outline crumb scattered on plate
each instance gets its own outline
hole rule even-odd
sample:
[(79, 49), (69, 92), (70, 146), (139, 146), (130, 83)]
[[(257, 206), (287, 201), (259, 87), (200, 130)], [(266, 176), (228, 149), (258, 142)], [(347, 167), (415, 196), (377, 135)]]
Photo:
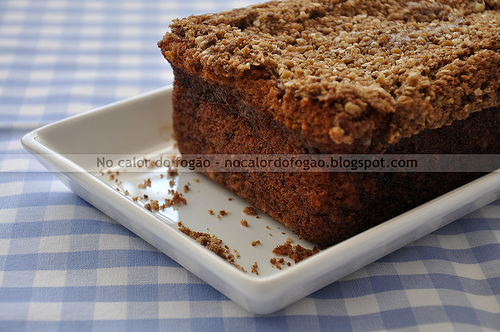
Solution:
[(255, 262), (251, 269), (251, 273), (255, 273), (253, 274), (259, 275), (258, 268), (258, 264), (259, 263)]
[[(215, 235), (211, 235), (207, 233), (199, 232), (191, 230), (190, 228), (183, 225), (179, 220), (178, 225), (179, 230), (190, 237), (203, 246), (216, 254), (231, 264), (243, 271), (247, 272), (245, 269), (235, 262), (235, 255), (231, 254), (228, 246), (223, 244), (223, 241)], [(239, 254), (236, 255), (239, 257)]]
[(248, 215), (257, 215), (257, 210), (256, 212), (255, 208), (251, 207), (245, 207), (243, 210), (244, 213)]
[(224, 210), (220, 210), (218, 216), (217, 214), (217, 218), (222, 218), (220, 217), (228, 215), (231, 213)]
[(295, 264), (302, 260), (311, 256), (319, 252), (319, 250), (316, 246), (311, 249), (304, 248), (299, 244), (292, 246), (291, 243), (291, 238), (288, 238), (286, 242), (282, 245), (278, 245), (272, 252), (277, 255), (286, 256), (294, 260)]

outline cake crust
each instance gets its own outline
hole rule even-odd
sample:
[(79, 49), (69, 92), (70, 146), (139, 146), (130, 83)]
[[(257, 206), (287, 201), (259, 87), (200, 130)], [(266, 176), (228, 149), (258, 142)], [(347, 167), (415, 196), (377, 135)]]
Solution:
[(494, 0), (484, 2), (443, 0), (435, 1), (356, 0), (344, 1), (335, 0), (324, 1), (290, 0), (281, 2), (272, 2), (216, 14), (194, 16), (174, 21), (169, 32), (159, 44), (165, 57), (171, 64), (207, 81), (230, 86), (234, 95), (263, 112), (267, 112), (289, 128), (298, 129), (308, 142), (328, 151), (347, 152), (381, 151), (402, 138), (414, 135), (425, 129), (438, 128), (464, 118), (477, 111), (499, 105), (500, 59), (500, 1)]

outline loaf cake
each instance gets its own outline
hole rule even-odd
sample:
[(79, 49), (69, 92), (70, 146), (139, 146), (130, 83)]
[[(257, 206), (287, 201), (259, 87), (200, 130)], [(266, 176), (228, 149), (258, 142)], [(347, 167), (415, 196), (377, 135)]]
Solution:
[[(500, 150), (500, 1), (404, 0), (289, 0), (270, 2), (219, 13), (194, 16), (174, 21), (166, 35), (158, 44), (164, 57), (170, 62), (175, 76), (173, 98), (175, 137), (183, 154), (466, 154), (498, 154)], [(341, 241), (462, 185), (483, 174), (468, 172), (210, 172), (206, 175), (286, 226), (303, 238), (325, 247)]]

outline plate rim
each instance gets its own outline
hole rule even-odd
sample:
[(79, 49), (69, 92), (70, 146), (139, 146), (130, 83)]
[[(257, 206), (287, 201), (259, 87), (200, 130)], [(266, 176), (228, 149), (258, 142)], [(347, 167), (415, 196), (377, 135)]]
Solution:
[[(467, 201), (467, 196), (471, 196), (471, 192), (483, 194), (481, 203), (473, 209), (477, 209), (492, 202), (500, 196), (500, 169), (480, 178), (369, 229), (344, 241), (323, 250), (309, 258), (275, 274), (267, 276), (259, 276), (240, 271), (215, 254), (200, 245), (181, 232), (169, 226), (165, 225), (168, 240), (181, 245), (183, 249), (188, 250), (187, 256), (203, 258), (203, 267), (225, 282), (230, 284), (231, 291), (221, 290), (213, 281), (201, 276), (174, 257), (169, 256), (190, 271), (251, 312), (264, 314), (274, 312), (384, 256), (408, 244), (457, 219), (473, 210), (463, 211), (463, 207), (444, 209), (444, 213), (459, 215), (429, 231), (419, 234), (409, 242), (405, 240), (364, 261), (348, 273), (341, 273), (333, 278), (328, 276), (335, 267), (335, 261), (330, 257), (344, 254), (352, 250), (361, 243), (366, 247), (373, 247), (372, 242), (381, 242), (373, 239), (374, 234), (388, 239), (403, 228), (410, 226), (417, 229), (428, 222), (418, 221), (420, 215), (430, 212), (439, 212), (439, 205)], [(159, 94), (172, 93), (173, 87), (170, 85), (80, 113), (33, 130), (23, 136), (21, 140), (23, 147), (53, 173), (60, 173), (70, 177), (70, 181), (75, 181), (80, 185), (85, 185), (96, 194), (109, 194), (111, 201), (124, 207), (126, 211), (147, 216), (146, 221), (152, 225), (165, 224), (160, 219), (139, 205), (135, 204), (77, 164), (47, 146), (40, 136), (43, 132), (50, 131), (88, 116), (95, 115), (134, 101), (146, 100)], [(278, 297), (286, 297), (284, 293), (289, 287), (296, 285), (305, 279), (310, 280), (315, 277), (299, 278), (302, 274), (310, 275), (313, 268), (325, 280), (302, 291), (301, 295), (276, 303)], [(244, 287), (248, 293), (241, 298), (242, 292), (238, 293), (237, 287)], [(141, 238), (166, 254), (164, 250), (141, 236)], [(123, 225), (121, 220), (116, 221)], [(487, 189), (488, 195), (483, 191)], [(358, 253), (355, 257), (360, 255), (358, 247)]]

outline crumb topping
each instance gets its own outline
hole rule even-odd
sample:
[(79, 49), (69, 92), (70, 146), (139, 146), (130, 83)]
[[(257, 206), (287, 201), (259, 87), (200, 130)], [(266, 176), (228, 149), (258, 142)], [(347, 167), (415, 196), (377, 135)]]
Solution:
[(290, 128), (301, 130), (306, 137), (319, 143), (374, 148), (397, 142), (400, 138), (414, 135), (426, 128), (436, 128), (449, 124), (454, 120), (466, 118), (471, 112), (500, 105), (500, 52), (500, 0), (494, 0), (398, 0), (288, 0), (265, 3), (215, 14), (200, 15), (174, 21), (169, 32), (159, 44), (165, 57), (175, 67), (179, 67), (212, 83), (220, 82), (230, 87), (242, 99), (271, 113)]

